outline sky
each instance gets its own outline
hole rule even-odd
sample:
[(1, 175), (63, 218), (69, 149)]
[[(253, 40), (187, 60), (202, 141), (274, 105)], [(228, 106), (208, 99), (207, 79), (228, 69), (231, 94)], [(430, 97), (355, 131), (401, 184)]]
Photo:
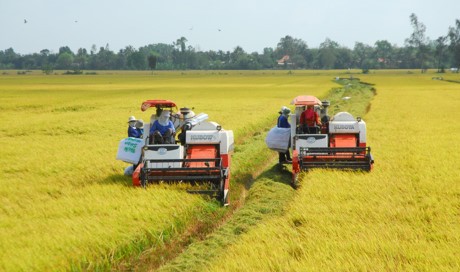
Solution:
[(350, 0), (346, 1), (330, 0), (197, 0), (190, 1), (179, 0), (0, 0), (0, 51), (11, 47), (19, 54), (39, 53), (43, 48), (58, 53), (60, 46), (68, 46), (74, 53), (80, 48), (85, 48), (89, 51), (94, 44), (98, 50), (108, 44), (110, 50), (117, 52), (129, 45), (137, 48), (150, 44), (162, 43), (171, 44), (181, 37), (188, 39), (186, 44), (203, 51), (214, 50), (233, 51), (235, 47), (240, 46), (247, 52), (262, 52), (265, 47), (275, 48), (280, 40), (287, 35), (305, 41), (309, 48), (316, 48), (328, 38), (352, 49), (357, 41), (373, 46), (377, 40), (386, 40), (401, 47), (413, 31), (409, 17), (411, 13), (415, 13), (419, 21), (426, 26), (426, 36), (433, 39), (447, 34), (449, 26), (455, 26), (455, 20), (460, 18), (460, 0), (379, 0)]

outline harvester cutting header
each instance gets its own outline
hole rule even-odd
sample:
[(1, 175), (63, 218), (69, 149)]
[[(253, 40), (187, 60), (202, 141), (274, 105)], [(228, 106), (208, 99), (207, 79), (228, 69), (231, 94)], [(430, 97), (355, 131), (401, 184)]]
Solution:
[[(145, 111), (151, 108), (155, 108), (155, 112), (152, 116), (150, 123), (144, 124), (144, 133), (140, 139), (126, 138), (120, 142), (117, 159), (134, 164), (135, 168), (132, 178), (134, 186), (145, 186), (150, 182), (166, 181), (179, 182), (186, 182), (196, 185), (207, 186), (207, 190), (196, 190), (188, 192), (208, 194), (217, 197), (224, 206), (229, 204), (228, 194), (229, 190), (231, 154), (233, 150), (234, 139), (232, 130), (224, 130), (218, 123), (207, 121), (208, 115), (204, 113), (196, 114), (189, 108), (180, 108), (180, 113), (173, 113), (178, 108), (172, 100), (146, 100), (141, 105), (141, 110)], [(131, 154), (125, 150), (132, 150)], [(127, 144), (130, 148), (126, 148)]]

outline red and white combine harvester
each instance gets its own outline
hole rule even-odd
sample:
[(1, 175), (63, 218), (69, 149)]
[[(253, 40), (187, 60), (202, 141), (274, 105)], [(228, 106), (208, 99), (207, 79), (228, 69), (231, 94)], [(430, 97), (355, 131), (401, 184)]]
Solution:
[[(354, 118), (349, 112), (340, 112), (336, 114), (331, 118), (327, 115), (327, 109), (330, 104), (327, 100), (322, 102), (314, 96), (298, 96), (290, 103), (295, 105), (295, 113), (290, 114), (291, 134), (291, 145), (293, 152), (292, 170), (293, 172), (293, 183), (296, 184), (300, 171), (315, 168), (361, 169), (368, 171), (372, 170), (374, 161), (370, 152), (370, 148), (366, 143), (366, 124), (360, 117)], [(299, 123), (301, 113), (305, 110), (307, 106), (313, 106), (315, 111), (319, 112), (319, 116), (321, 120), (321, 127), (316, 128), (317, 133), (305, 133), (305, 129)]]
[(162, 181), (169, 182), (184, 182), (196, 185), (201, 189), (189, 190), (190, 193), (208, 194), (217, 198), (226, 207), (229, 203), (229, 191), (231, 156), (233, 149), (234, 139), (232, 130), (224, 130), (218, 123), (207, 121), (208, 115), (204, 113), (195, 115), (191, 109), (181, 108), (179, 113), (174, 113), (174, 109), (178, 109), (173, 101), (165, 100), (147, 100), (142, 103), (141, 110), (145, 111), (151, 108), (155, 108), (157, 117), (163, 110), (168, 110), (172, 113), (170, 119), (173, 123), (177, 133), (181, 133), (178, 141), (174, 135), (169, 143), (159, 144), (150, 139), (149, 132), (152, 123), (144, 123), (144, 135), (140, 140), (141, 150), (138, 164), (132, 176), (134, 186), (145, 186), (149, 183)]

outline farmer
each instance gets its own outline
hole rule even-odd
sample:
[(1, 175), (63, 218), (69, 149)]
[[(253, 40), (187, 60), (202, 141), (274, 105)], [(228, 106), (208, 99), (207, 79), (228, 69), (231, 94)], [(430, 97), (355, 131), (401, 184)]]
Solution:
[(135, 117), (134, 116), (130, 116), (128, 120), (128, 137), (140, 138), (139, 137), (139, 133), (136, 129), (135, 126), (137, 121)]
[[(283, 106), (279, 112), (280, 116), (278, 118), (277, 123), (277, 127), (282, 128), (289, 128), (291, 127), (288, 121), (288, 118), (290, 113), (290, 109), (284, 106)], [(279, 163), (291, 163), (292, 161), (290, 154), (289, 148), (290, 144), (290, 136), (289, 138), (289, 142), (287, 151), (283, 152), (278, 152), (279, 154)]]
[(171, 114), (169, 110), (163, 110), (159, 116), (158, 120), (154, 121), (153, 125), (151, 127), (149, 132), (150, 136), (150, 143), (154, 143), (161, 144), (169, 144), (174, 143), (174, 139), (175, 129), (173, 124), (170, 118)]
[(321, 122), (318, 113), (314, 110), (314, 106), (312, 105), (308, 105), (306, 110), (301, 114), (300, 118), (300, 122), (299, 122), (302, 129), (303, 133), (317, 134), (319, 130), (319, 126), (321, 126)]
[(157, 106), (156, 108), (156, 112), (155, 113), (151, 115), (150, 120), (150, 127), (152, 127), (154, 122), (160, 117), (161, 113), (163, 110), (162, 108)]

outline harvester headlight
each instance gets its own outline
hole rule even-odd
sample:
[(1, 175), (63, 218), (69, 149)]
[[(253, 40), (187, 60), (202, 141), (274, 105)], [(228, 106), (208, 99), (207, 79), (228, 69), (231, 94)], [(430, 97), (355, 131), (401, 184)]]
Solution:
[(217, 125), (216, 128), (219, 132), (222, 128), (220, 125)]
[(357, 121), (360, 122), (362, 120), (361, 117), (357, 117)]

